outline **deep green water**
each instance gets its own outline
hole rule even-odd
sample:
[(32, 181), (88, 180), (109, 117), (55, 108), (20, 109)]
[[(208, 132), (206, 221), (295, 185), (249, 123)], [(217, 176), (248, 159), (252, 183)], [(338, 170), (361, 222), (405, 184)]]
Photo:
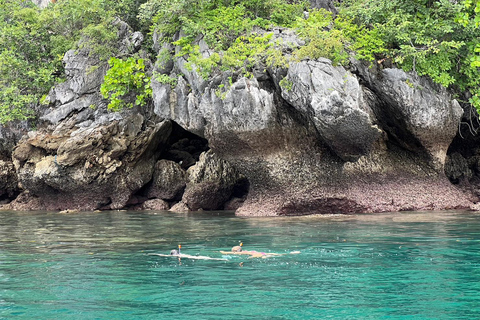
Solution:
[[(403, 213), (371, 215), (290, 218), (238, 218), (228, 213), (192, 214), (115, 212), (73, 214), (0, 212), (0, 319), (470, 319), (480, 319), (480, 215), (469, 213)], [(153, 256), (146, 253), (167, 253), (181, 243), (183, 253), (222, 257), (218, 250), (227, 250), (242, 240), (246, 249), (284, 253), (299, 250), (302, 254), (263, 259), (249, 259), (237, 256), (227, 257), (229, 261), (202, 261)]]

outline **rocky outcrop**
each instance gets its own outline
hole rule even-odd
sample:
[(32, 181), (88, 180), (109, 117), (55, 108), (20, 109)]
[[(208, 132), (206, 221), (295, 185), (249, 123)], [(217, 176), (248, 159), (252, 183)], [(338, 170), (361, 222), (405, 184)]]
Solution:
[[(461, 113), (457, 102), (445, 91), (423, 78), (395, 69), (368, 69), (356, 61), (351, 71), (333, 65), (326, 59), (292, 62), (287, 70), (275, 69), (254, 73), (254, 79), (240, 78), (227, 86), (227, 75), (217, 74), (208, 83), (181, 67), (184, 61), (177, 60), (171, 73), (185, 73), (176, 89), (158, 83), (154, 90), (155, 111), (160, 117), (173, 120), (185, 129), (207, 138), (213, 152), (231, 164), (248, 179), (250, 188), (245, 202), (236, 212), (240, 215), (288, 215), (295, 214), (371, 212), (406, 210), (425, 210), (470, 207), (471, 199), (448, 181), (443, 171), (448, 147), (455, 136)], [(190, 193), (187, 186), (183, 203)], [(219, 91), (219, 84), (224, 84), (224, 89)], [(279, 31), (277, 38), (284, 35)]]
[[(21, 188), (25, 190), (23, 194), (8, 206), (11, 208), (60, 210), (71, 209), (91, 210), (96, 209), (117, 209), (125, 207), (132, 195), (145, 186), (151, 179), (155, 164), (170, 136), (172, 125), (170, 121), (157, 121), (149, 109), (136, 108), (118, 113), (109, 112), (106, 108), (106, 103), (100, 95), (99, 89), (106, 71), (106, 63), (99, 60), (87, 50), (66, 52), (64, 59), (67, 81), (52, 89), (49, 96), (50, 109), (45, 111), (41, 119), (39, 130), (30, 132), (21, 139), (13, 153), (13, 161)], [(129, 30), (125, 24), (117, 22), (119, 26), (120, 48), (134, 48), (139, 36)]]
[(374, 123), (375, 119), (368, 105), (361, 86), (356, 77), (342, 67), (333, 67), (330, 61), (326, 59), (319, 59), (315, 61), (304, 61), (292, 64), (284, 80), (290, 84), (289, 88), (282, 88), (282, 97), (292, 106), (300, 112), (310, 116), (323, 141), (328, 144), (339, 157), (346, 161), (356, 161), (362, 156), (366, 155), (371, 151), (373, 144), (381, 137), (381, 130)]
[(182, 195), (186, 185), (186, 174), (179, 164), (175, 162), (167, 160), (161, 160), (156, 163), (151, 184), (148, 188), (147, 193), (148, 198), (157, 198), (165, 200), (178, 200)]
[[(86, 51), (68, 52), (64, 58), (67, 81), (53, 88), (49, 95), (50, 107), (40, 114), (38, 130), (19, 137), (16, 146), (3, 144), (0, 130), (0, 145), (6, 152), (0, 162), (0, 197), (15, 197), (19, 190), (24, 191), (6, 208), (21, 209), (76, 210), (119, 209), (188, 211), (225, 209), (236, 210), (237, 215), (299, 215), (325, 213), (354, 213), (411, 210), (437, 210), (469, 207), (480, 195), (475, 188), (458, 188), (460, 181), (473, 180), (480, 166), (462, 150), (453, 150), (452, 145), (463, 111), (447, 91), (414, 74), (390, 68), (370, 67), (354, 60), (349, 69), (334, 65), (327, 59), (291, 61), (288, 67), (265, 67), (261, 62), (253, 68), (250, 78), (231, 72), (215, 73), (205, 80), (193, 68), (187, 68), (185, 57), (177, 57), (148, 66), (177, 79), (176, 85), (161, 83), (156, 77), (152, 77), (153, 101), (145, 107), (129, 109), (118, 113), (109, 112), (98, 90), (108, 66)], [(287, 57), (293, 48), (303, 44), (292, 31), (275, 27), (272, 41)], [(137, 48), (143, 37), (118, 21), (121, 53)], [(200, 53), (207, 57), (212, 52), (203, 40), (199, 39)], [(331, 1), (312, 1), (314, 5), (334, 11)], [(156, 39), (154, 43), (155, 50), (179, 50), (162, 44)]]
[(167, 120), (144, 128), (145, 118), (139, 114), (133, 113), (107, 125), (97, 125), (92, 127), (66, 131), (53, 135), (43, 132), (36, 132), (20, 142), (13, 156), (19, 180), (23, 188), (41, 199), (41, 209), (57, 210), (74, 209), (90, 210), (104, 208), (119, 209), (126, 205), (131, 195), (137, 191), (150, 181), (157, 155), (169, 134), (171, 126)]
[(235, 189), (242, 188), (246, 182), (244, 177), (234, 168), (227, 162), (217, 157), (213, 152), (209, 151), (201, 155), (199, 160), (196, 165), (188, 169), (187, 173), (188, 179), (187, 186), (182, 198), (182, 202), (191, 210), (196, 211), (200, 209), (207, 210), (223, 209), (225, 204), (234, 194)]
[(410, 74), (398, 69), (389, 68), (372, 72), (364, 65), (356, 63), (358, 73), (362, 79), (366, 81), (366, 85), (376, 94), (377, 99), (372, 105), (372, 109), (383, 125), (384, 130), (388, 133), (390, 137), (407, 149), (426, 156), (431, 159), (431, 163), (441, 172), (444, 168), (446, 152), (456, 134), (463, 111), (458, 102), (449, 95), (443, 87), (433, 84), (430, 80)]

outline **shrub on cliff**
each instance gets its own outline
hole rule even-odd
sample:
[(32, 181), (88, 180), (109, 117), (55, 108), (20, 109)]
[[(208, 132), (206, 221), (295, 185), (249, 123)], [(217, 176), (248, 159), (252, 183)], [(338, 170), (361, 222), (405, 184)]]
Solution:
[[(255, 32), (256, 29), (266, 30), (273, 26), (292, 27), (297, 19), (303, 17), (303, 13), (308, 7), (308, 2), (299, 0), (288, 1), (284, 0), (247, 0), (243, 1), (229, 0), (205, 0), (201, 1), (185, 0), (150, 0), (141, 6), (139, 18), (147, 24), (152, 20), (151, 31), (161, 34), (163, 41), (179, 46), (182, 50), (176, 55), (188, 58), (188, 68), (194, 68), (206, 79), (213, 70), (225, 71), (230, 70), (239, 70), (244, 74), (249, 74), (254, 63), (269, 56), (271, 64), (278, 63), (281, 54), (276, 53), (269, 41), (272, 35)], [(199, 46), (195, 44), (195, 40), (202, 39), (216, 52), (207, 58), (202, 57)], [(181, 33), (180, 39), (175, 38)]]

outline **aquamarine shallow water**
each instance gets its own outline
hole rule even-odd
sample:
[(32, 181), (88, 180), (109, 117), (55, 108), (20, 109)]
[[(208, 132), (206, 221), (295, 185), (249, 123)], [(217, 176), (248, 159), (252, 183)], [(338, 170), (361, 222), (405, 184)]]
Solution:
[[(341, 319), (480, 319), (480, 215), (459, 212), (415, 213), (293, 218), (239, 218), (227, 213), (193, 214), (114, 212), (70, 214), (0, 212), (0, 319)], [(227, 250), (241, 241), (246, 249), (283, 253), (299, 250), (300, 254), (264, 259), (229, 256), (227, 261), (205, 261), (153, 256), (147, 253), (167, 253), (181, 243), (183, 253), (222, 257), (218, 250)]]

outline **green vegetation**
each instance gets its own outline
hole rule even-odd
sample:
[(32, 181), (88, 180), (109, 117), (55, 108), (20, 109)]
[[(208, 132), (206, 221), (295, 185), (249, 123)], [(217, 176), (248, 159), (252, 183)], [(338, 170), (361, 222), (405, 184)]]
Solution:
[[(110, 66), (101, 89), (102, 95), (109, 100), (109, 109), (116, 110), (136, 104), (145, 105), (151, 95), (149, 70), (145, 70), (145, 61), (131, 56), (121, 56), (118, 51), (117, 24), (118, 19), (125, 21), (135, 29), (147, 33), (144, 50), (147, 54), (146, 59), (157, 60), (158, 67), (176, 56), (187, 58), (186, 68), (197, 72), (206, 79), (216, 72), (230, 71), (233, 75), (252, 77), (254, 68), (288, 67), (290, 63), (304, 59), (330, 58), (334, 64), (347, 66), (352, 57), (375, 64), (386, 63), (430, 77), (434, 81), (448, 88), (480, 109), (480, 0), (453, 1), (445, 0), (343, 0), (336, 16), (324, 10), (308, 10), (309, 1), (295, 0), (60, 0), (41, 10), (26, 0), (0, 0), (0, 123), (33, 117), (32, 106), (49, 103), (44, 98), (54, 84), (63, 81), (62, 57), (68, 49), (86, 49), (101, 61), (109, 61)], [(298, 48), (293, 48), (287, 56), (279, 49), (285, 45), (273, 41), (272, 26), (292, 28), (306, 44)], [(148, 56), (154, 32), (160, 35), (160, 41), (176, 46), (176, 52), (165, 50)], [(159, 82), (175, 86), (178, 79), (167, 74), (153, 74)], [(204, 40), (210, 50), (207, 55), (201, 51), (200, 40)], [(230, 83), (224, 83), (218, 89), (219, 95), (224, 95)], [(291, 91), (291, 84), (284, 78), (280, 87)]]
[(117, 31), (113, 21), (118, 17), (128, 20), (128, 16), (121, 14), (127, 8), (127, 4), (134, 5), (133, 0), (123, 1), (120, 5), (114, 0), (60, 0), (44, 9), (40, 9), (27, 0), (0, 0), (0, 123), (4, 124), (9, 121), (27, 119), (33, 116), (32, 107), (40, 101), (54, 84), (63, 81), (63, 69), (62, 60), (64, 53), (70, 49), (88, 48), (103, 61), (116, 54), (117, 42)]
[(120, 59), (113, 57), (109, 60), (110, 68), (105, 75), (104, 82), (101, 86), (100, 91), (103, 97), (110, 100), (107, 108), (114, 111), (118, 111), (126, 107), (132, 108), (134, 103), (128, 103), (123, 99), (128, 95), (134, 93), (136, 97), (135, 105), (143, 106), (147, 103), (147, 99), (152, 96), (152, 90), (150, 84), (151, 80), (152, 79), (145, 74), (145, 65), (143, 59), (137, 59), (130, 57), (127, 59)]
[(376, 37), (382, 41), (384, 51), (381, 56), (376, 53), (377, 58), (387, 59), (397, 66), (407, 71), (415, 71), (420, 75), (427, 75), (434, 81), (457, 92), (469, 92), (471, 96), (469, 100), (476, 108), (480, 110), (480, 75), (478, 67), (480, 66), (479, 51), (480, 33), (478, 29), (479, 18), (474, 14), (479, 8), (478, 3), (474, 9), (473, 1), (468, 0), (461, 3), (448, 0), (396, 0), (392, 1), (376, 0), (346, 0), (343, 5), (342, 16), (350, 19), (358, 25), (367, 26), (369, 30), (375, 31)]
[[(194, 69), (205, 79), (209, 77), (212, 72), (231, 70), (250, 77), (253, 65), (260, 61), (265, 61), (270, 65), (286, 65), (286, 60), (270, 41), (273, 34), (269, 33), (257, 32), (257, 30), (265, 30), (273, 26), (291, 27), (307, 8), (307, 1), (263, 0), (247, 0), (243, 1), (227, 0), (205, 0), (201, 1), (187, 0), (150, 0), (141, 6), (139, 18), (147, 25), (149, 21), (154, 21), (150, 27), (151, 31), (161, 33), (163, 41), (182, 47), (177, 56), (182, 56), (188, 59), (187, 67), (190, 71)], [(203, 57), (199, 47), (195, 41), (201, 38), (215, 52), (207, 57)], [(182, 36), (178, 39), (174, 39), (180, 31)]]

